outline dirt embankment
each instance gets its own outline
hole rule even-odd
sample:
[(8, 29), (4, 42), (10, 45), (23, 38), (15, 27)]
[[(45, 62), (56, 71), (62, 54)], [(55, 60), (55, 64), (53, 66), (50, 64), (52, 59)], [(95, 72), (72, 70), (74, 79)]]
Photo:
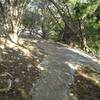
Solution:
[(9, 42), (11, 41), (7, 41), (3, 38), (0, 38), (0, 100), (2, 99), (3, 100), (32, 100), (30, 92), (32, 87), (33, 82), (36, 82), (37, 80), (40, 76), (40, 70), (36, 67), (41, 61), (43, 57), (43, 54), (38, 50), (40, 49), (36, 48), (35, 43), (30, 40), (21, 39), (19, 42), (20, 42), (20, 45), (16, 45), (16, 44)]

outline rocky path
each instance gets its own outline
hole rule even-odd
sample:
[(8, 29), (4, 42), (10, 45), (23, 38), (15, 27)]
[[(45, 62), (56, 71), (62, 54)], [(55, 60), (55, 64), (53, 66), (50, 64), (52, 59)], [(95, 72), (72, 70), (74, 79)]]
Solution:
[(70, 93), (69, 85), (73, 83), (74, 80), (73, 77), (75, 69), (80, 66), (84, 67), (88, 67), (87, 66), (92, 68), (93, 66), (96, 69), (100, 70), (100, 66), (98, 62), (97, 64), (97, 60), (94, 59), (90, 56), (89, 56), (81, 51), (72, 49), (65, 46), (60, 46), (62, 45), (53, 42), (41, 41), (37, 44), (37, 45), (39, 49), (43, 51), (46, 55), (43, 61), (37, 66), (41, 71), (41, 76), (40, 80), (36, 83), (33, 83), (33, 88), (31, 92), (33, 97), (33, 100), (77, 100), (77, 98)]

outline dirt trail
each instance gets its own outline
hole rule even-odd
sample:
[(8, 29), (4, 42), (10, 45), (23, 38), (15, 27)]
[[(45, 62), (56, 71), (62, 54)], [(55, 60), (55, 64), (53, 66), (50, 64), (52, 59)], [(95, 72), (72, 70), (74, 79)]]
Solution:
[(80, 66), (84, 67), (88, 67), (87, 66), (95, 69), (100, 70), (100, 66), (99, 63), (95, 62), (98, 60), (92, 58), (92, 57), (88, 55), (81, 51), (69, 48), (65, 47), (67, 46), (62, 46), (59, 44), (53, 42), (45, 41), (40, 41), (37, 45), (40, 50), (42, 50), (46, 55), (46, 56), (42, 62), (37, 66), (41, 71), (41, 76), (40, 80), (36, 83), (33, 83), (33, 87), (32, 92), (33, 100), (77, 100), (77, 98), (72, 94), (70, 92), (69, 86), (74, 82), (74, 78), (73, 77), (75, 69)]
[[(83, 67), (81, 68), (87, 67), (95, 69), (100, 71), (100, 62), (99, 62), (94, 58), (88, 55), (82, 51), (77, 49), (73, 49), (62, 44), (51, 41), (49, 41), (41, 40), (37, 42), (35, 40), (33, 43), (33, 39), (21, 39), (20, 42), (25, 46), (19, 46), (14, 44), (9, 41), (8, 40), (6, 48), (3, 41), (0, 45), (0, 70), (0, 88), (3, 84), (4, 87), (4, 82), (7, 83), (8, 79), (12, 80), (12, 84), (10, 89), (8, 92), (4, 93), (0, 93), (0, 100), (49, 100), (98, 100), (100, 99), (90, 98), (91, 97), (85, 99), (83, 93), (81, 93), (82, 95), (82, 99), (77, 99), (76, 97), (71, 91), (70, 87), (74, 84), (73, 87), (77, 87), (78, 85), (78, 89), (82, 89), (76, 92), (80, 95), (80, 91), (84, 89), (85, 90), (88, 91), (95, 90), (98, 92), (93, 91), (93, 93), (97, 94), (98, 98), (100, 98), (100, 89), (97, 87), (91, 89), (91, 86), (90, 84), (88, 85), (90, 88), (88, 89), (86, 88), (87, 86), (87, 82), (85, 78), (85, 80), (79, 76), (75, 76), (75, 70), (79, 67)], [(14, 77), (13, 78), (9, 77), (8, 76), (6, 72), (7, 77), (2, 77), (6, 71), (7, 73)], [(80, 81), (82, 79), (81, 84), (76, 81)], [(85, 82), (85, 89), (83, 86)], [(8, 84), (5, 84), (6, 88)], [(82, 83), (82, 88), (81, 86)]]

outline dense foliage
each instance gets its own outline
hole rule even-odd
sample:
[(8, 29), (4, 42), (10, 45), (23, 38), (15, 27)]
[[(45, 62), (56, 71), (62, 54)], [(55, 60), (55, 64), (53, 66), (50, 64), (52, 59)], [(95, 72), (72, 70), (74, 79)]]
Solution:
[(0, 7), (1, 17), (0, 15), (2, 21), (1, 22), (4, 27), (3, 28), (6, 34), (17, 34), (20, 28), (29, 29), (30, 33), (35, 33), (45, 39), (54, 39), (52, 40), (63, 42), (68, 44), (69, 45), (74, 46), (79, 45), (77, 46), (88, 52), (92, 51), (93, 52), (95, 53), (100, 51), (100, 33), (99, 35), (100, 27), (100, 21), (99, 23), (100, 17), (100, 9), (99, 4), (100, 6), (100, 1), (98, 0), (9, 0), (5, 1), (0, 1)]

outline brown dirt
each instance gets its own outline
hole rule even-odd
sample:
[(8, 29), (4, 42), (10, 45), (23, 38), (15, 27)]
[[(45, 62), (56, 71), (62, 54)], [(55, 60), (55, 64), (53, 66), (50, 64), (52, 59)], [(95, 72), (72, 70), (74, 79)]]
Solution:
[[(74, 84), (70, 86), (72, 87), (70, 87), (72, 92), (78, 99), (79, 100), (100, 100), (100, 88), (97, 83), (94, 82), (96, 81), (94, 81), (89, 77), (96, 78), (92, 76), (95, 76), (91, 74), (97, 74), (97, 77), (100, 76), (100, 75), (92, 70), (91, 70), (87, 68), (83, 68), (85, 69), (81, 69), (77, 70), (74, 78)], [(83, 72), (86, 76), (87, 74), (87, 77), (84, 77)], [(99, 78), (100, 80), (100, 77)]]
[[(1, 50), (0, 54), (2, 58), (2, 60), (0, 62), (0, 87), (1, 85), (0, 89), (1, 88), (3, 84), (4, 87), (4, 82), (7, 83), (7, 79), (13, 80), (12, 81), (11, 88), (10, 90), (6, 92), (7, 91), (0, 92), (0, 100), (31, 100), (31, 97), (30, 92), (32, 87), (32, 83), (37, 81), (37, 79), (39, 79), (40, 70), (34, 66), (38, 65), (36, 64), (39, 64), (43, 57), (42, 53), (40, 53), (38, 49), (34, 48), (33, 42), (28, 42), (30, 41), (23, 40), (23, 42), (24, 43), (20, 44), (24, 46), (22, 47), (12, 43), (10, 43), (10, 40), (7, 44), (6, 42), (6, 48), (5, 45), (4, 39), (1, 39), (0, 42), (0, 47), (1, 45), (0, 50)], [(5, 73), (6, 73), (10, 74), (8, 75), (2, 76), (4, 75), (1, 75)], [(13, 44), (13, 46), (7, 45), (9, 44)], [(29, 51), (30, 47), (32, 52)], [(28, 44), (25, 44), (26, 43)], [(10, 75), (12, 76), (9, 76)], [(5, 78), (6, 77), (8, 78)]]

